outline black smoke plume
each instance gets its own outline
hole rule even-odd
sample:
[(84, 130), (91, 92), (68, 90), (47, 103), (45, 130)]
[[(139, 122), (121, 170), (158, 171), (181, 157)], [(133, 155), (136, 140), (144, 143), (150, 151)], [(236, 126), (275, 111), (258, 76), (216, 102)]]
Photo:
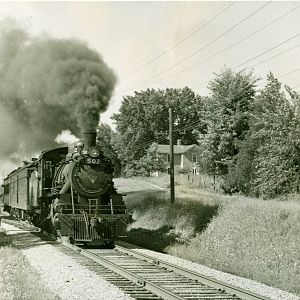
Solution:
[(10, 20), (0, 23), (0, 139), (1, 143), (0, 152), (0, 158), (8, 158), (8, 156), (16, 156), (17, 151), (26, 150), (32, 152), (40, 151), (55, 145), (54, 139), (62, 130), (67, 129), (79, 137), (84, 131), (94, 130), (99, 122), (99, 113), (105, 111), (111, 97), (116, 80), (114, 73), (104, 62), (100, 55), (94, 50), (90, 49), (85, 43), (74, 39), (56, 39), (46, 36), (32, 37), (25, 31)]

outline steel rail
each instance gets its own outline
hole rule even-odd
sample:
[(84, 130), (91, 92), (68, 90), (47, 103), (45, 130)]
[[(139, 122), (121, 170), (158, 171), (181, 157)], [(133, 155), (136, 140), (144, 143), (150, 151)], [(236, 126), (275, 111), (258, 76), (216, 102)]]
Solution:
[(90, 252), (79, 247), (66, 243), (63, 244), (72, 250), (77, 252), (91, 260), (102, 265), (111, 270), (128, 279), (141, 286), (155, 294), (164, 299), (173, 300), (182, 300), (185, 299), (181, 297), (164, 288), (149, 281), (123, 268), (118, 266), (117, 264), (113, 263), (106, 259)]
[(244, 300), (269, 300), (271, 299), (243, 289), (220, 281), (216, 279), (197, 273), (164, 261), (157, 259), (145, 254), (143, 254), (132, 249), (126, 248), (117, 244), (116, 247), (117, 250), (124, 253), (160, 266), (173, 271), (186, 277), (197, 281), (207, 285), (214, 288), (223, 290), (227, 293), (235, 295)]

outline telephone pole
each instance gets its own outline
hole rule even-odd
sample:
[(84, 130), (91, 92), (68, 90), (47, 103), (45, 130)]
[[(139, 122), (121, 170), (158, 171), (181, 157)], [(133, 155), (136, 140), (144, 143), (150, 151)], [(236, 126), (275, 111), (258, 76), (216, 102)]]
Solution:
[(174, 175), (174, 157), (173, 138), (173, 117), (172, 108), (169, 108), (169, 136), (170, 154), (170, 187), (171, 203), (173, 204), (175, 201), (175, 194)]

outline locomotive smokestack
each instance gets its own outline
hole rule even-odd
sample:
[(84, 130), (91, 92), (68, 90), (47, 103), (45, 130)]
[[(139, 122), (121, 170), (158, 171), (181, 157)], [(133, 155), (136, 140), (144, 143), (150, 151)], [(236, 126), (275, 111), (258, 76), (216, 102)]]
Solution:
[(85, 132), (84, 135), (84, 148), (87, 149), (96, 145), (96, 132)]

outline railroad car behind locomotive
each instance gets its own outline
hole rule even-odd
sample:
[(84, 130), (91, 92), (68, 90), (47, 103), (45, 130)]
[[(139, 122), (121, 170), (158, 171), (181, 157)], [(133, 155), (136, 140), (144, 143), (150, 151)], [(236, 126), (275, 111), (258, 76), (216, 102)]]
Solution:
[(3, 192), (4, 209), (14, 215), (22, 219), (30, 219), (37, 227), (52, 228), (56, 234), (69, 237), (72, 242), (91, 244), (106, 244), (111, 245), (117, 237), (124, 234), (127, 221), (127, 211), (121, 194), (115, 189), (113, 181), (113, 167), (110, 159), (104, 156), (100, 149), (96, 144), (96, 132), (84, 133), (84, 146), (75, 147), (74, 151), (70, 152), (67, 146), (45, 151), (41, 153), (40, 157), (29, 162), (25, 162), (23, 166), (13, 171), (4, 179)]

